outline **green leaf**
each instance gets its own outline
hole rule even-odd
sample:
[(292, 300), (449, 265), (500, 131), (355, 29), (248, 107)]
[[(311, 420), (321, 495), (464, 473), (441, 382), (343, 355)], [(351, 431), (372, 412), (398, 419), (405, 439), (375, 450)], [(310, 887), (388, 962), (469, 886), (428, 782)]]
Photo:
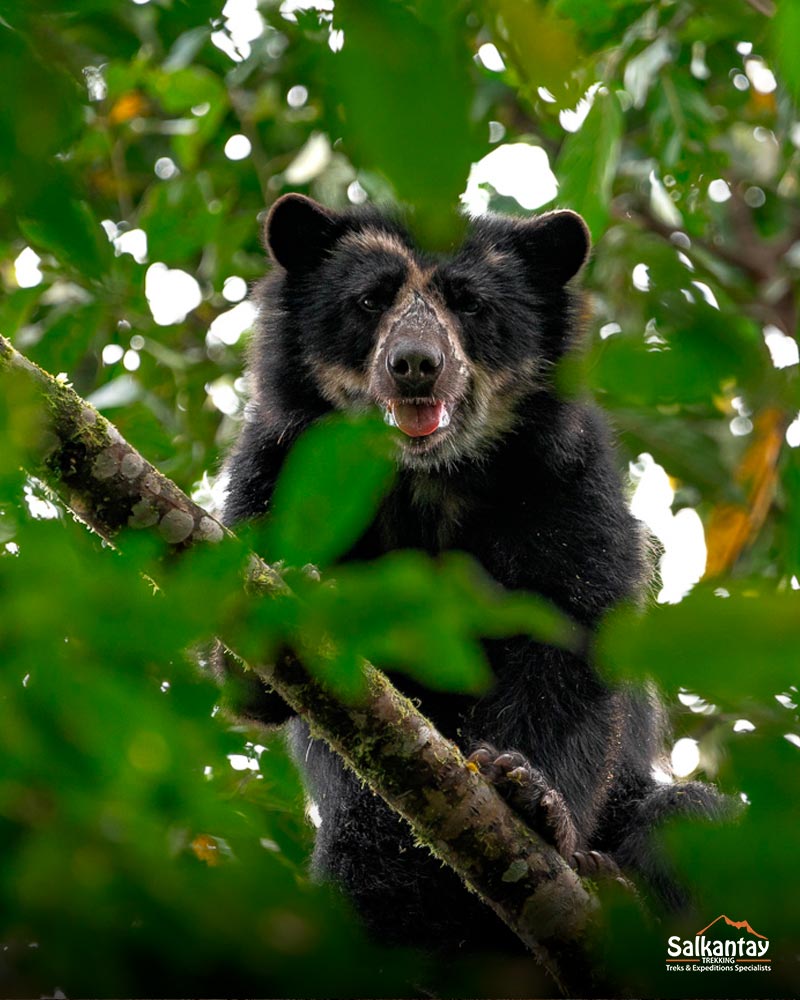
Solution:
[(698, 301), (689, 303), (684, 296), (665, 286), (663, 280), (649, 295), (654, 313), (651, 342), (647, 343), (643, 337), (621, 334), (610, 337), (595, 348), (595, 363), (590, 374), (591, 383), (619, 404), (634, 405), (710, 403), (726, 383), (733, 382), (746, 386), (759, 383), (765, 350), (755, 338), (753, 329), (739, 317), (729, 317), (702, 300), (695, 290)]
[(782, 80), (786, 85), (796, 102), (800, 103), (800, 63), (797, 56), (797, 41), (800, 36), (800, 5), (794, 0), (782, 0), (776, 4), (776, 11), (771, 23), (770, 42)]
[[(546, 601), (530, 594), (508, 593), (492, 581), (470, 557), (449, 552), (435, 561), (418, 552), (400, 551), (386, 556), (373, 563), (338, 566), (335, 587), (318, 586), (304, 592), (303, 613), (296, 623), (298, 648), (313, 651), (305, 657), (321, 679), (347, 694), (353, 684), (355, 694), (362, 655), (381, 668), (400, 671), (434, 690), (481, 693), (491, 680), (481, 639), (529, 635), (539, 640), (573, 648), (580, 642), (578, 630)], [(322, 647), (326, 656), (312, 654)]]
[(786, 506), (786, 518), (784, 550), (788, 571), (794, 575), (800, 577), (800, 448), (796, 447), (787, 450), (786, 460), (783, 475), (783, 484)]
[(400, 199), (418, 208), (412, 223), (423, 241), (437, 249), (447, 245), (458, 231), (457, 202), (466, 182), (472, 160), (480, 156), (481, 146), (472, 116), (473, 89), (469, 73), (470, 59), (462, 32), (452, 30), (451, 18), (438, 17), (438, 23), (423, 23), (405, 5), (395, 2), (372, 4), (343, 0), (336, 7), (336, 27), (345, 30), (344, 49), (329, 58), (331, 77), (344, 119), (344, 145), (358, 167), (377, 168), (389, 177)]
[(162, 65), (163, 69), (168, 72), (185, 69), (189, 66), (209, 39), (210, 29), (206, 24), (198, 27), (192, 28), (180, 35), (173, 43), (167, 56)]
[(369, 525), (391, 481), (394, 469), (393, 440), (391, 433), (376, 414), (359, 417), (335, 416), (315, 424), (300, 437), (288, 457), (274, 494), (267, 533), (266, 552), (270, 559), (283, 559), (290, 565), (301, 566), (308, 562), (321, 566), (328, 565), (350, 548)]
[(551, 5), (558, 14), (580, 25), (582, 31), (591, 33), (603, 31), (607, 31), (612, 26), (616, 15), (614, 3), (599, 3), (594, 0), (553, 0)]
[(300, 625), (301, 636), (327, 637), (334, 650), (334, 670), (324, 661), (318, 661), (317, 670), (338, 686), (347, 681), (351, 670), (362, 655), (381, 668), (398, 670), (437, 690), (480, 691), (486, 687), (490, 677), (469, 618), (470, 605), (457, 602), (447, 574), (419, 553), (404, 552), (390, 555), (373, 564), (339, 567), (335, 589), (319, 589), (315, 604), (309, 610), (309, 618)]
[[(143, 78), (143, 84), (147, 92), (154, 97), (170, 116), (183, 115), (192, 129), (185, 134), (174, 135), (173, 143), (180, 166), (184, 169), (196, 169), (201, 152), (206, 145), (217, 137), (220, 124), (230, 107), (225, 87), (219, 76), (202, 66), (189, 66), (168, 72), (153, 71)], [(195, 115), (190, 109), (201, 105), (208, 105), (203, 115)], [(201, 36), (208, 37), (208, 29), (200, 29)]]
[(92, 278), (100, 278), (110, 262), (110, 249), (90, 206), (83, 198), (66, 161), (56, 162), (53, 157), (63, 154), (78, 134), (82, 125), (84, 96), (74, 79), (46, 58), (40, 58), (25, 35), (0, 20), (0, 74), (7, 92), (13, 91), (16, 98), (0, 107), (0, 174), (9, 174), (13, 183), (13, 208), (24, 236), (36, 249), (53, 252), (63, 265), (75, 268)]
[(615, 407), (613, 414), (614, 423), (629, 454), (636, 456), (644, 452), (649, 453), (674, 476), (686, 483), (701, 488), (707, 500), (717, 501), (723, 498), (730, 499), (726, 491), (731, 489), (728, 481), (729, 473), (720, 451), (718, 436), (727, 433), (722, 414), (710, 415), (703, 420), (689, 421), (685, 415), (677, 416), (664, 413), (652, 408), (648, 409), (621, 408)]
[(598, 640), (599, 660), (614, 677), (640, 679), (650, 676), (672, 691), (683, 685), (728, 710), (743, 709), (753, 698), (768, 701), (797, 683), (797, 651), (800, 646), (800, 596), (792, 592), (784, 594), (760, 593), (755, 586), (749, 589), (741, 588), (726, 597), (717, 595), (709, 588), (699, 588), (678, 605), (657, 607), (644, 616), (626, 611), (615, 612), (607, 621)]
[(18, 207), (18, 220), (21, 231), (35, 249), (52, 252), (63, 266), (76, 268), (87, 277), (98, 280), (106, 273), (112, 257), (110, 245), (88, 203), (78, 198), (65, 171), (58, 166), (38, 170), (38, 184), (28, 188)]
[[(143, 199), (140, 210), (139, 223), (147, 233), (149, 258), (155, 260), (164, 260), (174, 266), (193, 262), (203, 247), (214, 242), (225, 223), (224, 213), (220, 211), (213, 213), (209, 210), (208, 199), (197, 177), (191, 175), (185, 178), (180, 176), (151, 185)], [(175, 226), (175, 218), (181, 218), (181, 225)]]
[(581, 94), (581, 85), (575, 70), (581, 66), (582, 60), (576, 25), (563, 15), (557, 5), (544, 3), (539, 0), (490, 0), (486, 4), (487, 11), (492, 14), (496, 41), (507, 62), (521, 81), (526, 95), (530, 97), (540, 87), (545, 87), (554, 95), (559, 106), (568, 108)]
[(25, 172), (29, 165), (41, 163), (66, 148), (79, 132), (82, 121), (82, 95), (76, 82), (44, 56), (37, 53), (27, 35), (0, 19), (0, 81), (9, 95), (13, 93), (14, 99), (2, 101), (0, 110), (0, 172), (10, 171), (22, 183), (26, 182)]
[(555, 173), (559, 182), (559, 205), (579, 212), (585, 219), (595, 240), (599, 239), (607, 225), (613, 183), (619, 159), (623, 118), (617, 98), (602, 88), (596, 95), (591, 109), (581, 128), (565, 140), (555, 166)]

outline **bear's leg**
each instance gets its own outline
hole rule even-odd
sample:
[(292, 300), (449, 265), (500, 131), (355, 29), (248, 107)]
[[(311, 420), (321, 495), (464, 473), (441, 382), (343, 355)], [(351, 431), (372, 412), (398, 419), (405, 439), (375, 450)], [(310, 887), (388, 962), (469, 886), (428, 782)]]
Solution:
[(712, 786), (697, 781), (654, 786), (637, 804), (634, 813), (626, 815), (621, 836), (613, 850), (614, 857), (623, 870), (640, 874), (655, 891), (668, 910), (684, 910), (691, 905), (689, 895), (676, 878), (671, 866), (653, 841), (652, 834), (666, 821), (674, 817), (693, 817), (716, 821), (733, 818), (741, 809), (741, 804), (734, 799), (722, 795)]

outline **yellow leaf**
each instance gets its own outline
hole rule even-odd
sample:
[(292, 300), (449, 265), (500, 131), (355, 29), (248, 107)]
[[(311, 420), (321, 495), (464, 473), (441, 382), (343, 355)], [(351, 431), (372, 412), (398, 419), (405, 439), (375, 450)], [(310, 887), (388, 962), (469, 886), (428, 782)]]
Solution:
[(774, 408), (762, 412), (756, 419), (752, 443), (745, 453), (734, 478), (746, 491), (746, 505), (720, 504), (712, 512), (706, 532), (706, 540), (708, 553), (705, 579), (711, 578), (729, 572), (742, 552), (757, 536), (764, 524), (773, 500), (778, 481), (777, 466), (787, 423), (782, 413)]
[(142, 116), (147, 110), (148, 104), (145, 98), (139, 93), (135, 91), (131, 91), (118, 99), (110, 110), (108, 119), (111, 124), (120, 124), (129, 121), (134, 118)]
[(218, 844), (215, 838), (209, 835), (200, 834), (191, 842), (191, 847), (197, 858), (210, 866), (218, 866), (221, 861)]

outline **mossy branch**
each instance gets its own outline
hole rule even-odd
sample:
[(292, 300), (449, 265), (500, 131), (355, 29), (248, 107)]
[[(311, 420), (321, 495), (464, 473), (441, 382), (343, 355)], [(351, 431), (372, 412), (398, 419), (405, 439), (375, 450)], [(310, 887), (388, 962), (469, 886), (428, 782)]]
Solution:
[[(307, 720), (314, 735), (324, 739), (372, 789), (409, 822), (417, 839), (457, 872), (471, 890), (476, 891), (542, 963), (564, 993), (587, 993), (598, 984), (583, 942), (597, 903), (559, 854), (528, 827), (487, 782), (466, 763), (458, 747), (440, 735), (409, 699), (400, 694), (382, 673), (366, 663), (364, 692), (356, 703), (344, 703), (314, 677), (291, 655), (272, 665), (250, 665), (295, 711)], [(0, 376), (24, 380), (41, 396), (48, 419), (41, 452), (41, 467), (35, 470), (77, 516), (110, 541), (125, 527), (157, 532), (168, 546), (181, 548), (200, 541), (217, 541), (230, 532), (142, 457), (111, 424), (67, 385), (29, 362), (0, 335)], [(261, 587), (287, 589), (278, 572), (259, 560), (257, 573)], [(221, 637), (235, 652), (236, 636)]]

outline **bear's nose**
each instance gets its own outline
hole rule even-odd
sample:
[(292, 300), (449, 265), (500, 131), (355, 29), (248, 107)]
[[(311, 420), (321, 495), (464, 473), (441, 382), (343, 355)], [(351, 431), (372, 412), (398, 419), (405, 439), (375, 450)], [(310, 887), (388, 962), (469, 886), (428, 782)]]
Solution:
[(416, 341), (401, 341), (393, 346), (387, 356), (387, 369), (404, 396), (430, 396), (436, 381), (444, 366), (444, 357), (441, 351), (436, 347)]

